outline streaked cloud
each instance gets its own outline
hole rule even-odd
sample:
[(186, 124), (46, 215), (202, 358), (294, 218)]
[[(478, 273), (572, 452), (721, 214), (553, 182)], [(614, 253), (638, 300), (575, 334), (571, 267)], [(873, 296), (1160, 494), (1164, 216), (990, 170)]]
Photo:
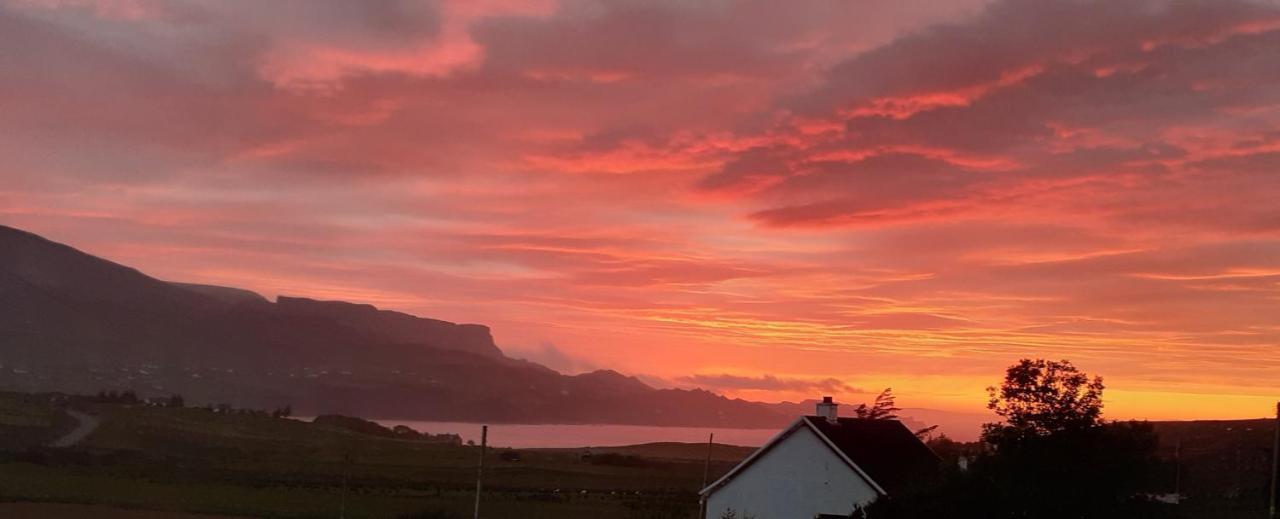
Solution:
[[(0, 99), (0, 223), (24, 227), (168, 279), (242, 286), (264, 293), (354, 299), (443, 319), (490, 323), (502, 345), (556, 345), (525, 352), (673, 380), (691, 373), (743, 377), (716, 387), (731, 394), (783, 400), (812, 394), (790, 382), (855, 379), (867, 387), (894, 387), (910, 405), (974, 409), (1003, 366), (1021, 356), (1065, 357), (1108, 377), (1116, 413), (1239, 414), (1280, 390), (1273, 375), (1280, 366), (1280, 204), (1280, 89), (1280, 8), (1269, 2), (1030, 0), (943, 2), (597, 2), (589, 0), (473, 2), (119, 2), (29, 0), (0, 4), (0, 49)], [(1232, 409), (1152, 404), (1190, 393), (1231, 397)]]
[(677, 378), (677, 382), (715, 390), (743, 390), (776, 392), (781, 391), (801, 393), (837, 393), (842, 394), (865, 393), (865, 390), (852, 386), (837, 378), (810, 379), (802, 378), (782, 378), (771, 375), (753, 376), (746, 376), (726, 374), (696, 374)]

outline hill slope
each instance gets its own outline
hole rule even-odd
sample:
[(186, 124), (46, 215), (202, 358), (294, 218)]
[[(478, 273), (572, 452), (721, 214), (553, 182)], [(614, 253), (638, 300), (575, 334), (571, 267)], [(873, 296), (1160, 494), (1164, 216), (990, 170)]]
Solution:
[(242, 289), (164, 282), (132, 269), (16, 229), (0, 226), (0, 368), (0, 389), (94, 392), (105, 389), (131, 389), (143, 395), (184, 394), (191, 402), (225, 402), (240, 406), (292, 406), (300, 413), (343, 413), (390, 418), (430, 420), (475, 420), (539, 423), (612, 423), (773, 427), (788, 419), (765, 404), (732, 400), (705, 391), (659, 390), (610, 370), (568, 377), (540, 365), (505, 357), (485, 326), (422, 318), (360, 304), (280, 296), (274, 303)]

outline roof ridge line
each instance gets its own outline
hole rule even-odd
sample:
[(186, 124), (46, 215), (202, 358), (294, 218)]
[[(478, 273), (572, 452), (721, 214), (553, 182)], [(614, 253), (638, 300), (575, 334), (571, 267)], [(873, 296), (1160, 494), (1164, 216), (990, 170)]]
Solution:
[(802, 420), (818, 437), (822, 439), (825, 445), (857, 472), (859, 476), (869, 483), (878, 494), (883, 496), (888, 494), (886, 490), (882, 487), (873, 479), (856, 463), (841, 450), (834, 443), (821, 429), (811, 422), (809, 416), (803, 416)]
[(888, 495), (887, 491), (877, 482), (866, 473), (863, 469), (836, 446), (832, 440), (810, 421), (810, 416), (802, 415), (790, 425), (782, 430), (736, 466), (715, 481), (699, 491), (699, 495), (704, 499), (734, 476), (795, 431), (802, 425), (815, 434), (830, 451), (851, 468), (881, 496)]

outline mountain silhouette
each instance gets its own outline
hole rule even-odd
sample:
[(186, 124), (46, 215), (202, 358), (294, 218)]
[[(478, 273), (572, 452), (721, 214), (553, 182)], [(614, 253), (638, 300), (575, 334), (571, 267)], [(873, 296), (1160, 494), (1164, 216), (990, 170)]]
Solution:
[(21, 230), (0, 225), (0, 389), (79, 392), (131, 389), (144, 396), (181, 394), (194, 403), (225, 403), (245, 407), (291, 406), (300, 414), (344, 413), (380, 418), (538, 423), (597, 423), (747, 427), (774, 427), (791, 418), (766, 404), (726, 398), (703, 390), (657, 389), (609, 369), (569, 376), (532, 362), (505, 357), (486, 326), (461, 324), (379, 309), (371, 305), (280, 296), (273, 302), (250, 290), (164, 281)]

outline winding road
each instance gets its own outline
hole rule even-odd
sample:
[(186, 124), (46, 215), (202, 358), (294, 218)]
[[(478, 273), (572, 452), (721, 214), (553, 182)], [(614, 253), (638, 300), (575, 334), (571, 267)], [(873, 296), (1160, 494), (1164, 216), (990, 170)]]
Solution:
[(50, 446), (59, 448), (74, 446), (94, 432), (100, 424), (100, 420), (96, 417), (73, 409), (67, 409), (66, 413), (78, 421), (76, 428), (51, 443)]

